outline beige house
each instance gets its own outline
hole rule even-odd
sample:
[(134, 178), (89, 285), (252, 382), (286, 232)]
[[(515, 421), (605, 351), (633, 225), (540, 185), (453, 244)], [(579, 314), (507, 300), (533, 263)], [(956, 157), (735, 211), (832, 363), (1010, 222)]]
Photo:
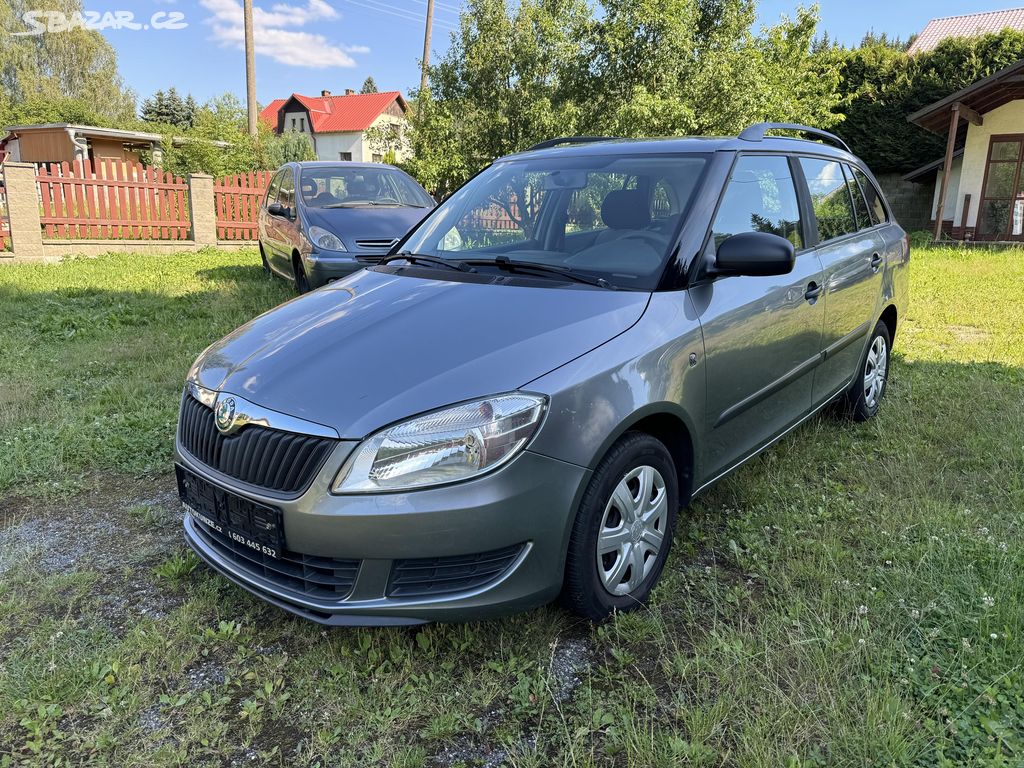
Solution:
[(0, 148), (5, 154), (5, 159), (15, 162), (50, 163), (73, 162), (86, 160), (95, 161), (106, 159), (132, 163), (139, 161), (141, 151), (150, 153), (158, 164), (162, 153), (160, 147), (161, 135), (150, 133), (62, 123), (46, 124), (12, 126), (7, 128), (7, 135), (0, 140)]
[(398, 91), (367, 94), (357, 94), (350, 89), (340, 96), (335, 96), (325, 90), (317, 97), (294, 94), (287, 98), (274, 100), (261, 112), (260, 119), (277, 133), (296, 132), (309, 136), (318, 159), (329, 161), (383, 162), (393, 152), (395, 161), (407, 159), (411, 153), (407, 137), (407, 122), (408, 105)]
[(1024, 89), (1024, 64), (1022, 60), (910, 115), (908, 120), (947, 139), (944, 158), (907, 174), (907, 180), (928, 183), (934, 178), (932, 218), (936, 240), (945, 234), (961, 240), (1024, 241)]

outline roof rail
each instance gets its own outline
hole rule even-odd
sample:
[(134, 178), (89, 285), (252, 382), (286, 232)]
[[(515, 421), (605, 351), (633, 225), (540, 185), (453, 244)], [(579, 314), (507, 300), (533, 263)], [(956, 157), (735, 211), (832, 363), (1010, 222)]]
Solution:
[(619, 137), (607, 136), (569, 136), (555, 138), (540, 142), (530, 147), (526, 151), (531, 151), (545, 149), (564, 144), (583, 144), (607, 141), (615, 139)]
[(768, 131), (775, 130), (788, 130), (808, 134), (822, 139), (852, 154), (850, 148), (841, 138), (836, 135), (820, 129), (799, 124), (785, 123), (766, 122), (750, 125), (739, 134), (740, 139), (752, 142), (760, 142), (765, 138)]

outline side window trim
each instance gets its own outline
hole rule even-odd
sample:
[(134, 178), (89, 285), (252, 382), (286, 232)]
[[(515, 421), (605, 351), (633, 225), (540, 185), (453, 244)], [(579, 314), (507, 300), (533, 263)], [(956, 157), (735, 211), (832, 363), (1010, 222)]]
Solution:
[[(847, 180), (847, 187), (852, 200), (855, 220), (858, 232), (870, 229), (876, 225), (871, 209), (870, 205), (862, 187), (858, 181), (851, 164), (843, 161), (842, 166), (843, 173)], [(863, 222), (861, 220), (862, 215), (855, 199), (856, 194), (860, 196), (860, 201), (867, 216), (867, 220)]]

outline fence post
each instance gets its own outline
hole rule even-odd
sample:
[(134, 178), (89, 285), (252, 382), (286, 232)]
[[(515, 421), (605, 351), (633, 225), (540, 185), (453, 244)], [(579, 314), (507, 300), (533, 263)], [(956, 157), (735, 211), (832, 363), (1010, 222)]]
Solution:
[(39, 199), (36, 182), (36, 169), (32, 163), (8, 162), (3, 165), (3, 172), (6, 190), (9, 224), (13, 255), (22, 259), (41, 259), (44, 255), (40, 218)]
[(217, 246), (217, 238), (216, 215), (213, 176), (206, 174), (190, 174), (188, 178), (189, 186), (189, 206), (191, 221), (191, 232), (193, 241), (197, 247)]

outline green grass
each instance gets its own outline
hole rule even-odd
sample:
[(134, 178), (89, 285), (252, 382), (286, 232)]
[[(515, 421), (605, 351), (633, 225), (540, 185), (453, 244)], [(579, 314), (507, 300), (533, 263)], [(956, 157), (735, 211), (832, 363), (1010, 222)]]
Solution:
[[(37, 524), (64, 548), (0, 547), (0, 662), (0, 763), (21, 765), (586, 766), (1018, 766), (1024, 756), (1024, 251), (915, 250), (910, 311), (898, 329), (890, 391), (878, 419), (860, 426), (821, 416), (717, 486), (684, 513), (665, 577), (650, 607), (595, 628), (552, 608), (485, 624), (408, 629), (328, 630), (290, 618), (223, 581), (182, 551), (167, 465), (182, 376), (192, 358), (215, 337), (290, 295), (287, 286), (261, 277), (254, 253), (112, 257), (53, 266), (0, 268), (0, 457), (0, 517), (11, 531)], [(108, 521), (124, 528), (124, 551), (112, 554)]]

